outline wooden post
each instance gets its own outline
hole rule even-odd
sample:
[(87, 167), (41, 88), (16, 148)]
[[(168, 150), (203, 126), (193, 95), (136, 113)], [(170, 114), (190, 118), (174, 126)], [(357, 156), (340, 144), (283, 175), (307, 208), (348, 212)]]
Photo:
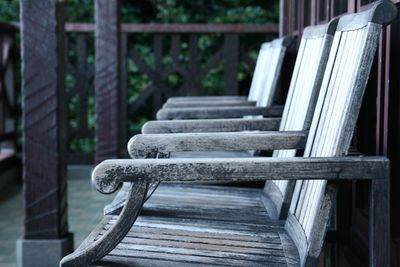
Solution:
[(96, 0), (95, 3), (95, 96), (96, 110), (96, 128), (95, 133), (96, 141), (95, 162), (98, 163), (106, 159), (117, 158), (120, 156), (120, 147), (121, 142), (126, 140), (121, 140), (121, 128), (124, 118), (121, 118), (121, 102), (121, 98), (120, 61), (120, 37), (119, 12), (119, 0)]
[[(66, 180), (66, 166), (65, 161), (66, 151), (65, 90), (65, 71), (63, 1), (57, 0), (21, 0), (22, 57), (23, 135), (24, 197), (25, 209), (24, 232), (23, 239), (17, 240), (17, 252), (18, 266), (51, 266), (57, 266), (61, 258), (72, 251), (72, 236), (68, 231)], [(42, 256), (46, 250), (46, 257)]]

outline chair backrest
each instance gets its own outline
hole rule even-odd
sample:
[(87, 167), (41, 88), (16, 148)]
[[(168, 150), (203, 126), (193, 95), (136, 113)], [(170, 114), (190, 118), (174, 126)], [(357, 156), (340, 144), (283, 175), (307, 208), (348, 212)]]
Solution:
[(271, 105), (274, 97), (277, 90), (280, 74), (287, 49), (293, 42), (292, 38), (288, 36), (276, 39), (269, 43), (264, 43), (261, 48), (257, 61), (248, 98), (251, 101), (257, 101), (257, 106), (264, 107)]
[[(334, 38), (313, 118), (305, 150), (304, 157), (342, 156), (347, 153), (361, 105), (362, 99), (376, 50), (379, 34), (383, 25), (391, 22), (396, 15), (397, 11), (393, 3), (387, 0), (375, 2), (369, 10), (355, 14), (344, 16), (340, 18)], [(306, 180), (296, 182), (289, 213), (285, 226), (296, 245), (298, 249), (302, 266), (307, 265), (316, 260), (322, 247), (329, 215), (332, 196), (329, 192), (326, 180)]]
[[(293, 73), (280, 126), (280, 131), (301, 131), (309, 129), (318, 94), (327, 62), (330, 49), (332, 43), (338, 20), (336, 19), (325, 25), (312, 26), (305, 28), (300, 44)], [(271, 216), (276, 217), (285, 218), (289, 208), (292, 192), (289, 188), (294, 188), (294, 182), (282, 181), (267, 181), (263, 192), (274, 202), (269, 206)], [(294, 157), (296, 154), (296, 150), (278, 150), (273, 153), (273, 157)]]
[(248, 98), (249, 101), (257, 101), (257, 100), (260, 95), (260, 94), (262, 87), (263, 82), (264, 84), (265, 75), (262, 74), (266, 73), (266, 72), (269, 65), (269, 59), (271, 55), (272, 48), (271, 47), (271, 43), (267, 42), (262, 44), (258, 55), (253, 76), (249, 93)]

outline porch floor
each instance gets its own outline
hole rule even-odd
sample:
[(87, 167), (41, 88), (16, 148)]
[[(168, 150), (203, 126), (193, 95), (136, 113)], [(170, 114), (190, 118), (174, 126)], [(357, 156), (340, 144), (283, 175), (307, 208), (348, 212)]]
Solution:
[[(76, 248), (98, 223), (102, 217), (103, 207), (111, 201), (114, 195), (103, 195), (97, 192), (92, 188), (89, 176), (87, 179), (69, 179), (68, 183), (69, 223), (70, 231), (74, 233), (74, 244)], [(0, 214), (2, 215), (0, 219), (0, 267), (12, 267), (16, 266), (16, 256), (15, 252), (16, 240), (22, 236), (23, 217), (22, 186), (19, 184), (14, 184), (0, 191)]]

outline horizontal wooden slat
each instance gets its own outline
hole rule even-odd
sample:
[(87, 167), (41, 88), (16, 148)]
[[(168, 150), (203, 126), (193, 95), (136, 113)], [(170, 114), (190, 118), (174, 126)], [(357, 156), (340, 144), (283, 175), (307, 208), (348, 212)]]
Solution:
[[(226, 222), (217, 219), (213, 220), (199, 219), (201, 220), (182, 219), (171, 217), (166, 218), (141, 216), (120, 244), (96, 266), (100, 266), (122, 262), (126, 265), (144, 264), (143, 266), (172, 266), (212, 265), (247, 266), (285, 266), (298, 263), (297, 251), (291, 252), (287, 249), (288, 242), (282, 243), (282, 239), (285, 235), (282, 230), (282, 225), (278, 224), (274, 227), (266, 227), (263, 223), (257, 224), (248, 224), (242, 221), (232, 222)], [(100, 236), (116, 222), (113, 218), (99, 234)]]
[(128, 147), (128, 152), (132, 158), (142, 158), (151, 153), (164, 152), (164, 153), (173, 152), (196, 151), (235, 151), (258, 150), (291, 149), (300, 149), (304, 148), (307, 136), (307, 132), (296, 131), (288, 132), (262, 132), (218, 133), (186, 133), (164, 134), (144, 134), (136, 135), (129, 140)]
[(228, 107), (188, 108), (174, 108), (162, 109), (157, 112), (157, 120), (180, 119), (199, 119), (222, 118), (239, 118), (245, 116), (255, 116), (276, 117), (281, 116), (283, 111), (283, 106), (270, 106), (266, 107)]
[(156, 121), (148, 121), (142, 128), (142, 133), (146, 134), (157, 133), (164, 133), (205, 132), (227, 132), (250, 131), (267, 131), (278, 130), (281, 119), (279, 118), (264, 118), (262, 119), (209, 119), (187, 120)]
[(212, 101), (207, 101), (206, 99), (203, 103), (203, 101), (197, 101), (184, 101), (168, 103), (168, 102), (163, 105), (163, 108), (175, 108), (196, 107), (213, 107), (232, 106), (254, 106), (256, 105), (256, 101), (252, 101), (232, 100)]
[[(217, 33), (264, 33), (277, 34), (279, 30), (277, 24), (154, 24), (131, 24), (121, 23), (121, 31), (129, 33)], [(90, 23), (66, 23), (65, 30), (72, 32), (94, 32), (94, 24)]]

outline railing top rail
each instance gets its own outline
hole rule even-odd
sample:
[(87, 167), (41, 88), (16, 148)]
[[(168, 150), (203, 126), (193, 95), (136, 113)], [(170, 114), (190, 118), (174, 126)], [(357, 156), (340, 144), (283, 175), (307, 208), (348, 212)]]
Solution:
[[(276, 24), (267, 23), (269, 24), (157, 24), (153, 23), (139, 24), (135, 24), (121, 23), (121, 31), (128, 33), (269, 33), (274, 34), (279, 32), (279, 26)], [(94, 23), (66, 23), (66, 31), (71, 32), (93, 32), (95, 27)]]

